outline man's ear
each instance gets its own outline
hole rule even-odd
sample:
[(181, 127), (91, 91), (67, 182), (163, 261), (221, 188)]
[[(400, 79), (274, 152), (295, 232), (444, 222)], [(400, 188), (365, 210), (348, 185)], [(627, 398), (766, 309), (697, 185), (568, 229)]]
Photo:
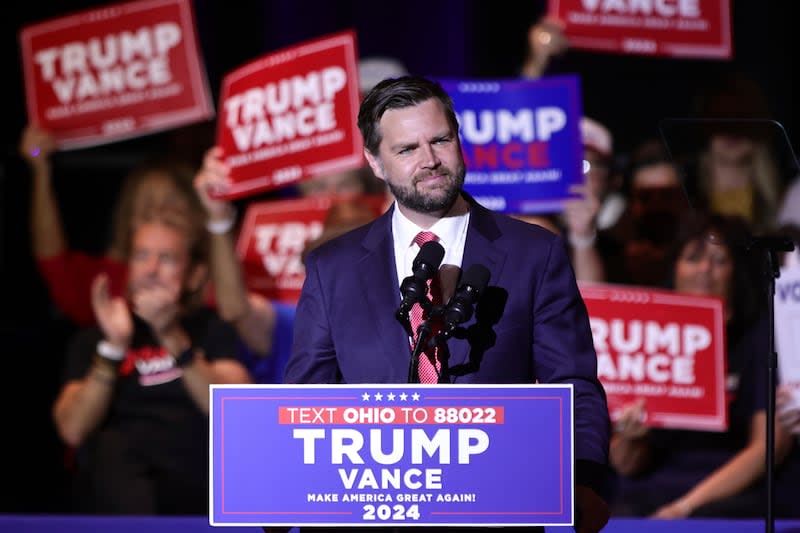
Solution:
[(373, 154), (365, 147), (363, 150), (366, 159), (375, 176), (384, 181), (386, 181), (386, 178), (384, 174), (383, 169), (378, 157)]

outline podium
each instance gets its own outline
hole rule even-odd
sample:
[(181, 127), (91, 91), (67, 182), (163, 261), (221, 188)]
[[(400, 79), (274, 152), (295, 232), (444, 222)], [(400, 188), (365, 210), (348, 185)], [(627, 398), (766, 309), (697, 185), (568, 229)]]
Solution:
[(487, 526), (573, 525), (573, 391), (571, 385), (396, 385), (212, 385), (210, 403), (210, 525), (217, 526)]

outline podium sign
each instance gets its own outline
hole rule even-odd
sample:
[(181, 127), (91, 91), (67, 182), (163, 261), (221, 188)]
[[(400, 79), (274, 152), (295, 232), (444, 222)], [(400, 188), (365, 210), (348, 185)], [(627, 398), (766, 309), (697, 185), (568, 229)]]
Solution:
[(211, 385), (210, 525), (315, 526), (450, 526), (500, 526), (571, 525), (573, 521), (573, 394), (571, 385), (398, 385)]

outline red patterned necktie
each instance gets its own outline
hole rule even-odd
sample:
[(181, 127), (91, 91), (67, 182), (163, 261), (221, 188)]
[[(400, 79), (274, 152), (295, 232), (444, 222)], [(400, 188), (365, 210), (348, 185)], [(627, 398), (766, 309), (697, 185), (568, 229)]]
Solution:
[[(441, 364), (438, 358), (438, 348), (435, 347), (424, 350), (420, 355), (418, 369), (418, 374), (420, 383), (437, 383), (438, 381)], [(428, 286), (433, 306), (437, 306), (441, 305), (441, 292), (437, 273), (431, 280), (428, 280)], [(423, 309), (417, 302), (412, 308), (410, 312), (410, 322), (415, 336), (418, 328), (424, 320)], [(438, 241), (438, 237), (434, 233), (426, 231), (422, 231), (415, 236), (414, 241), (420, 247), (431, 240)], [(431, 320), (431, 333), (428, 339), (432, 338), (439, 330), (441, 326), (438, 319)], [(417, 343), (413, 342), (412, 348)]]

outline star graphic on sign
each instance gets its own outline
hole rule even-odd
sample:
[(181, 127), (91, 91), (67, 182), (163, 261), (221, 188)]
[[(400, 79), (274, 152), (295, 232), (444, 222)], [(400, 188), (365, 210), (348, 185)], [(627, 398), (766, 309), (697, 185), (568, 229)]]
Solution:
[(371, 398), (370, 397), (369, 393), (366, 392), (362, 394), (362, 399), (363, 401), (367, 401)]
[(391, 392), (387, 394), (387, 400), (390, 401), (394, 401), (395, 397), (395, 394)]
[(383, 397), (382, 393), (378, 392), (374, 394), (374, 398), (376, 401), (380, 401), (384, 398)]
[(416, 393), (416, 392), (412, 394), (412, 401), (417, 401), (421, 398), (420, 397), (419, 393)]
[(399, 395), (400, 401), (406, 401), (408, 397), (408, 395), (404, 392)]

